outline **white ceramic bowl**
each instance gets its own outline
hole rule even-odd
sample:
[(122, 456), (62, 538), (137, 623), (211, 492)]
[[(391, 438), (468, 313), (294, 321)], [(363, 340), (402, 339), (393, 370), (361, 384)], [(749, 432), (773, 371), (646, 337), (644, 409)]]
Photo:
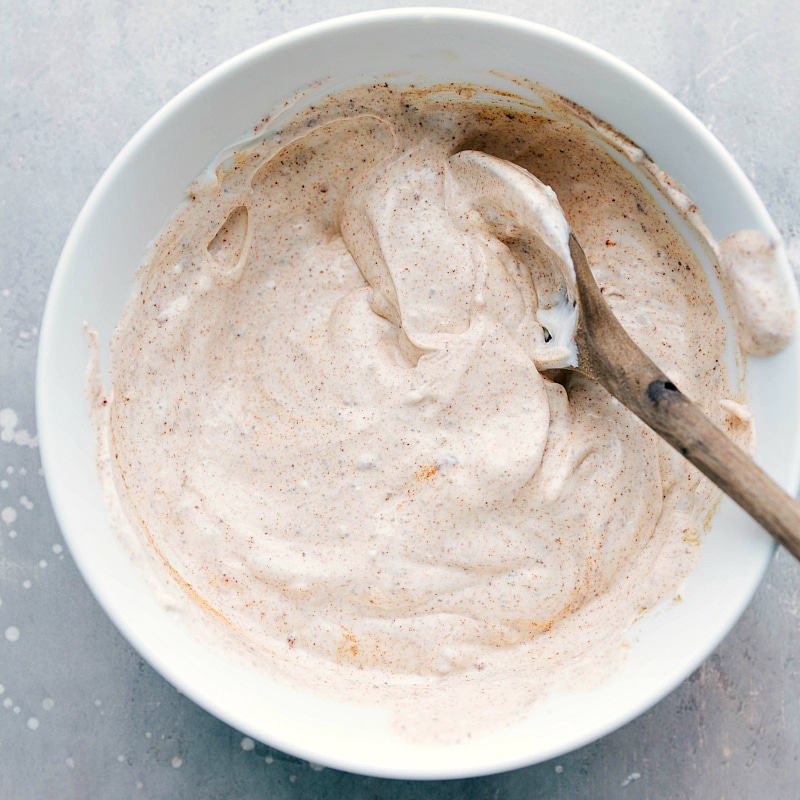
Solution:
[[(438, 9), (405, 9), (364, 14), (326, 22), (279, 37), (230, 60), (189, 87), (154, 116), (120, 153), (90, 196), (71, 233), (56, 270), (42, 326), (37, 381), (37, 415), (43, 465), (54, 508), (75, 561), (101, 605), (134, 647), (170, 682), (210, 712), (257, 739), (315, 762), (366, 774), (411, 778), (442, 778), (490, 773), (549, 759), (598, 738), (648, 709), (689, 675), (724, 637), (751, 599), (773, 555), (774, 543), (728, 501), (724, 501), (704, 542), (700, 563), (681, 591), (683, 601), (646, 616), (637, 626), (628, 662), (616, 676), (592, 691), (555, 693), (514, 726), (455, 745), (418, 745), (395, 738), (383, 711), (331, 702), (276, 684), (199, 643), (156, 603), (111, 532), (96, 472), (94, 439), (86, 390), (87, 344), (84, 321), (99, 330), (103, 352), (130, 292), (134, 273), (147, 247), (180, 202), (185, 189), (215, 155), (287, 98), (307, 89), (306, 102), (328, 91), (390, 74), (427, 83), (462, 81), (526, 93), (503, 78), (504, 73), (534, 80), (590, 109), (643, 147), (657, 163), (686, 187), (716, 238), (740, 228), (755, 228), (776, 237), (774, 225), (743, 173), (702, 124), (668, 94), (628, 66), (593, 47), (555, 31), (522, 21), (483, 13)], [(798, 442), (798, 348), (796, 343), (775, 357), (750, 360), (744, 387), (758, 426), (757, 460), (789, 491), (798, 487), (798, 448), (786, 444)]]

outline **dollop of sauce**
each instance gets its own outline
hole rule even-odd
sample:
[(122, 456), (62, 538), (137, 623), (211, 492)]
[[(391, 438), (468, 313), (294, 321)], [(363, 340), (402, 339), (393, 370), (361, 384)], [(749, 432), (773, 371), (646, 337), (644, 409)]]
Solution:
[(197, 186), (155, 243), (111, 343), (111, 390), (102, 398), (101, 466), (116, 516), (155, 559), (172, 608), (218, 632), (250, 657), (302, 684), (367, 702), (389, 701), (407, 735), (458, 738), (508, 721), (565, 679), (591, 684), (623, 651), (624, 636), (641, 611), (673, 595), (697, 557), (699, 535), (715, 495), (704, 479), (602, 389), (566, 367), (574, 363), (574, 276), (565, 241), (573, 227), (610, 305), (636, 342), (720, 425), (742, 441), (750, 435), (748, 415), (728, 386), (722, 360), (727, 335), (695, 255), (621, 155), (556, 97), (543, 107), (465, 87), (418, 88), (376, 85), (328, 98), (266, 132), (230, 158), (212, 181)]
[(723, 288), (726, 294), (726, 302), (732, 313), (737, 336), (741, 349), (754, 355), (764, 356), (776, 353), (788, 344), (796, 325), (796, 309), (789, 280), (790, 270), (780, 268), (778, 263), (787, 259), (781, 243), (769, 239), (760, 231), (746, 230), (731, 233), (719, 242), (717, 251)]

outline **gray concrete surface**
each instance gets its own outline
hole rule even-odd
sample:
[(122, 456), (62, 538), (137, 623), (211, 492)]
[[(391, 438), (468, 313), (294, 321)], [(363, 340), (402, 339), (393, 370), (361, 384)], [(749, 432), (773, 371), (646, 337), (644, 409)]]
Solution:
[[(162, 798), (194, 800), (209, 798), (493, 798), (800, 798), (800, 567), (781, 552), (752, 605), (728, 639), (688, 681), (647, 714), (600, 741), (548, 763), (502, 775), (455, 782), (397, 782), (355, 776), (315, 767), (245, 738), (184, 698), (142, 661), (107, 620), (73, 566), (49, 505), (34, 437), (34, 376), (39, 322), (58, 253), (83, 202), (108, 163), (140, 125), (178, 90), (227, 57), (280, 32), (343, 13), (384, 7), (373, 0), (249, 0), (244, 3), (208, 1), (33, 0), (3, 4), (0, 40), (0, 409), (5, 409), (0, 434), (0, 799), (13, 800)], [(543, 22), (588, 40), (627, 60), (673, 93), (715, 132), (750, 176), (786, 238), (796, 268), (800, 261), (800, 3), (781, 0), (558, 0), (497, 0), (464, 4)]]

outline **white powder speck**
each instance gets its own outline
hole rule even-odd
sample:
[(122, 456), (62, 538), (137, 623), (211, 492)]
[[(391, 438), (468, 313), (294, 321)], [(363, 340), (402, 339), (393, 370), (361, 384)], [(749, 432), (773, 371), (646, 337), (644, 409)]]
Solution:
[(30, 580), (28, 579), (27, 579), (23, 581), (22, 585), (24, 589), (30, 589), (32, 584)]
[(7, 287), (2, 290), (2, 295), (5, 299), (6, 298), (10, 297), (10, 291)]
[(641, 778), (641, 774), (637, 772), (633, 772), (622, 782), (621, 786), (624, 788), (631, 784), (631, 783), (640, 779)]
[(74, 760), (70, 757), (69, 757), (65, 759), (65, 765), (71, 769), (75, 768), (75, 764)]
[(23, 476), (27, 475), (27, 471), (25, 467), (23, 467), (18, 470), (18, 473)]
[(12, 538), (16, 538), (17, 534), (17, 531), (15, 530), (10, 530), (8, 533), (8, 537), (14, 539)]
[(15, 714), (19, 714), (21, 712), (21, 708), (19, 706), (15, 706), (13, 709), (13, 713)]
[(6, 479), (2, 479), (1, 481), (0, 479), (0, 488), (4, 489), (8, 489), (9, 483)]
[(564, 770), (563, 766), (561, 764), (557, 764), (554, 769), (557, 774), (562, 774)]
[(20, 636), (20, 632), (18, 628), (14, 626), (9, 626), (5, 632), (5, 638), (10, 642), (16, 642)]
[(94, 704), (97, 708), (98, 707), (102, 706), (102, 702), (100, 699), (96, 699), (94, 702)]
[(43, 569), (47, 567), (47, 561), (43, 559), (39, 561), (39, 567)]
[(151, 739), (152, 737), (152, 733), (149, 731), (148, 730), (145, 734), (145, 738), (147, 739)]
[(137, 789), (140, 790), (143, 788), (143, 784), (141, 781), (137, 781), (136, 786)]
[(62, 553), (63, 549), (62, 545), (58, 544), (53, 544), (52, 547), (52, 552), (57, 555)]
[(124, 762), (126, 757), (122, 754), (121, 754), (117, 756), (117, 760), (119, 763), (123, 763)]
[(291, 783), (295, 783), (297, 780), (297, 776), (295, 775), (291, 775), (289, 776), (289, 780)]
[(172, 767), (176, 769), (180, 768), (183, 764), (183, 762), (181, 758), (177, 756), (176, 756), (172, 758), (171, 763)]
[(18, 499), (21, 505), (28, 510), (33, 510), (34, 505), (27, 496), (23, 495)]
[(325, 768), (324, 766), (310, 762), (309, 762), (308, 766), (312, 771), (319, 772), (323, 771)]
[(42, 702), (42, 708), (46, 711), (52, 710), (56, 702), (51, 698), (45, 698)]
[(246, 751), (252, 751), (255, 747), (255, 743), (253, 739), (249, 737), (244, 737), (241, 741), (241, 748)]
[(266, 755), (264, 759), (265, 763), (270, 764), (274, 763), (274, 757), (271, 755)]
[(16, 521), (17, 517), (17, 513), (16, 509), (10, 506), (5, 506), (0, 513), (0, 517), (7, 525), (11, 525)]
[(14, 442), (20, 446), (26, 446), (32, 449), (38, 447), (38, 437), (34, 436), (32, 438), (27, 431), (23, 429), (15, 432), (14, 437)]
[(38, 729), (39, 725), (39, 720), (34, 717), (30, 717), (27, 721), (27, 726), (30, 730), (34, 730)]
[[(0, 411), (0, 440), (6, 442), (14, 442), (20, 446), (26, 446), (33, 448), (38, 447), (38, 442), (37, 437), (30, 435), (26, 429), (16, 430), (18, 422), (18, 417), (15, 411), (9, 408), (5, 408)], [(9, 467), (7, 470), (8, 474), (13, 474), (13, 468)]]
[(14, 469), (12, 466), (8, 466), (6, 469), (7, 474), (11, 475), (12, 474), (14, 473)]
[(1, 683), (0, 685), (0, 695), (1, 695), (5, 692), (5, 688)]
[(6, 708), (10, 708), (13, 704), (13, 700), (10, 698), (5, 698), (3, 702), (3, 706)]
[(0, 597), (0, 607), (2, 607), (2, 600)]
[(5, 408), (0, 411), (0, 440), (7, 442), (13, 441), (15, 427), (18, 423), (18, 417), (15, 411), (10, 408)]

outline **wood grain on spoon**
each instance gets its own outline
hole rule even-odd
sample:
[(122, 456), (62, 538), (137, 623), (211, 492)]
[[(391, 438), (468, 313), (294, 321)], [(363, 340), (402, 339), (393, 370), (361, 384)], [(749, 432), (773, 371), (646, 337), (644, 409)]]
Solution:
[(578, 360), (576, 370), (595, 380), (684, 456), (737, 503), (796, 557), (800, 560), (800, 504), (786, 493), (712, 422), (695, 403), (688, 399), (630, 338), (605, 301), (593, 276), (585, 255), (575, 236), (571, 233), (569, 242), (578, 288), (579, 318), (576, 333)]

